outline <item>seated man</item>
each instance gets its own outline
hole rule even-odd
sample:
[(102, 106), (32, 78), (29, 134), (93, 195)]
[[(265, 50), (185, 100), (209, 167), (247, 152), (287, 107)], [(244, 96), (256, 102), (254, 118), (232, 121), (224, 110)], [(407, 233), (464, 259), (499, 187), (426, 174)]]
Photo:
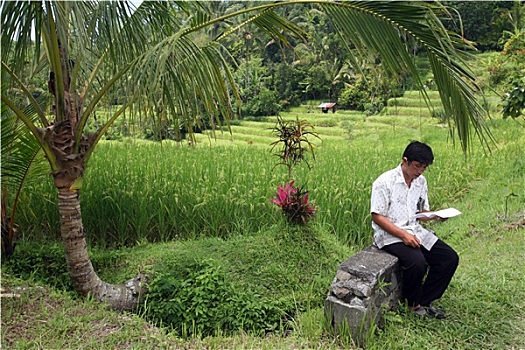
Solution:
[(374, 230), (374, 243), (378, 248), (398, 257), (403, 277), (402, 288), (402, 297), (417, 315), (445, 318), (445, 312), (431, 305), (433, 301), (440, 298), (447, 288), (458, 266), (459, 258), (456, 252), (452, 248), (436, 237), (434, 233), (420, 225), (415, 216), (417, 212), (429, 211), (427, 181), (422, 175), (428, 166), (433, 163), (434, 158), (431, 148), (426, 144), (413, 140), (404, 151), (401, 164), (395, 168), (384, 173), (377, 178), (372, 186), (371, 203), (372, 226)]

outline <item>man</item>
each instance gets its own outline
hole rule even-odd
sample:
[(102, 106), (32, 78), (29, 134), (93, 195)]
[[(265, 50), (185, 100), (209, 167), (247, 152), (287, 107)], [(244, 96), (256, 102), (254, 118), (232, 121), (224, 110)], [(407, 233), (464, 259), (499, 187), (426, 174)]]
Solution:
[(402, 289), (402, 296), (412, 311), (419, 315), (440, 318), (445, 318), (444, 311), (435, 307), (431, 303), (441, 297), (447, 288), (458, 266), (459, 258), (454, 250), (435, 236), (433, 232), (421, 226), (415, 216), (417, 212), (429, 211), (427, 182), (422, 174), (433, 161), (434, 157), (431, 148), (426, 144), (413, 140), (406, 148), (403, 154), (402, 163), (397, 167), (380, 175), (372, 185), (371, 205), (372, 225), (374, 231), (374, 243), (378, 248), (398, 257), (403, 276)]

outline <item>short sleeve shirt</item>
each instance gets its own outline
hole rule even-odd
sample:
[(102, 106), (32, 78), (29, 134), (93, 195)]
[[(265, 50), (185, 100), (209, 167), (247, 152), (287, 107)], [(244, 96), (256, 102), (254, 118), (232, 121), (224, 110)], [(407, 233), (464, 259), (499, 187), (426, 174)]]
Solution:
[[(401, 164), (399, 166), (380, 175), (374, 182), (372, 187), (371, 202), (371, 213), (376, 213), (384, 216), (397, 226), (418, 237), (423, 247), (429, 251), (437, 240), (437, 238), (433, 232), (425, 228), (416, 220), (415, 215), (418, 211), (429, 210), (427, 182), (425, 178), (421, 176), (413, 180), (410, 187), (406, 184), (401, 168)], [(374, 231), (374, 243), (379, 248), (395, 243), (402, 242), (401, 239), (387, 232), (377, 225), (376, 223), (372, 222), (372, 226)]]

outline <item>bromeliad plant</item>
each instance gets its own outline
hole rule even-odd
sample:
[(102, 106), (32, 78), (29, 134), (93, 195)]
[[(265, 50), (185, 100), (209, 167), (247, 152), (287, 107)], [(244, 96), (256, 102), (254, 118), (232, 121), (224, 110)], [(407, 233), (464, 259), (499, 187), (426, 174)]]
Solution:
[(292, 171), (294, 167), (304, 161), (310, 170), (310, 166), (306, 157), (309, 151), (315, 161), (314, 146), (308, 139), (308, 136), (313, 136), (320, 139), (316, 133), (310, 130), (314, 127), (305, 120), (300, 121), (297, 117), (293, 122), (284, 122), (281, 117), (278, 117), (276, 125), (273, 130), (274, 133), (279, 139), (271, 144), (273, 150), (278, 144), (282, 145), (281, 149), (275, 154), (280, 160), (278, 164), (282, 164), (286, 166), (288, 170), (288, 177), (289, 181), (284, 184), (278, 186), (278, 192), (270, 200), (282, 209), (282, 211), (288, 222), (296, 224), (307, 224), (310, 219), (314, 216), (317, 210), (313, 202), (309, 202), (308, 192), (304, 187), (297, 187), (291, 179), (292, 175)]

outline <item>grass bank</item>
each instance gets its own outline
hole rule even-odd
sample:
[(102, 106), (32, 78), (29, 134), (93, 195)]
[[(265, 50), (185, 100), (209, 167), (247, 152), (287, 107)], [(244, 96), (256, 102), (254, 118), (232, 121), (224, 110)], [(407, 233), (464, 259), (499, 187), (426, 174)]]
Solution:
[[(2, 297), (2, 347), (15, 349), (52, 348), (101, 349), (113, 348), (142, 349), (172, 348), (177, 349), (341, 349), (354, 348), (351, 339), (332, 335), (323, 328), (323, 311), (319, 305), (337, 265), (335, 257), (350, 254), (347, 248), (333, 246), (332, 265), (323, 267), (323, 273), (316, 266), (324, 257), (303, 260), (303, 265), (297, 263), (298, 254), (286, 257), (272, 255), (263, 243), (283, 241), (270, 233), (268, 237), (240, 238), (231, 242), (209, 239), (192, 242), (142, 246), (128, 249), (121, 261), (149, 263), (171, 256), (205, 255), (222, 262), (232, 278), (248, 285), (260, 281), (281, 296), (305, 293), (314, 297), (315, 301), (300, 309), (288, 325), (292, 329), (284, 333), (275, 332), (264, 337), (256, 337), (245, 334), (184, 339), (135, 315), (109, 312), (92, 300), (79, 300), (65, 292), (27, 280), (21, 280), (2, 273), (2, 293), (14, 293), (20, 297)], [(448, 310), (449, 316), (445, 321), (420, 319), (401, 313), (388, 315), (383, 329), (377, 330), (367, 345), (367, 349), (521, 349), (525, 344), (525, 288), (523, 276), (524, 268), (525, 230), (524, 213), (514, 213), (502, 221), (500, 211), (489, 207), (472, 217), (466, 213), (455, 222), (451, 220), (440, 228), (440, 235), (457, 249), (461, 259), (460, 266), (449, 289), (438, 305)], [(128, 263), (128, 267), (102, 269), (106, 279), (113, 273), (116, 279), (121, 278), (115, 272), (133, 269)], [(306, 281), (291, 281), (299, 269)], [(247, 263), (232, 262), (232, 255), (241, 255), (236, 258)], [(491, 220), (475, 220), (479, 216), (490, 216)], [(274, 245), (278, 255), (289, 249), (280, 249)], [(465, 203), (476, 198), (468, 196)], [(237, 245), (247, 249), (232, 249)], [(313, 271), (317, 271), (314, 276), (307, 276)]]

